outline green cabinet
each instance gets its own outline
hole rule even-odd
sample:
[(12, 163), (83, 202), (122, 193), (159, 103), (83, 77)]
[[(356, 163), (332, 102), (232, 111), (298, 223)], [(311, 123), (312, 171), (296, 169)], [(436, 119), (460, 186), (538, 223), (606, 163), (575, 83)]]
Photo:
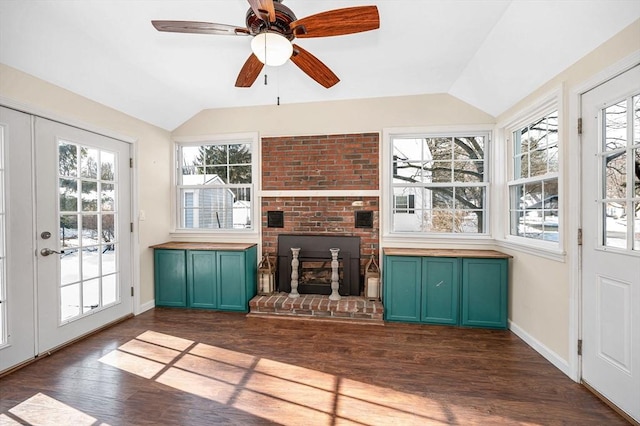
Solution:
[(448, 258), (422, 258), (422, 310), (421, 321), (438, 324), (448, 324), (455, 325), (458, 323), (459, 291), (459, 277), (458, 275), (459, 263), (458, 259)]
[(155, 298), (156, 306), (185, 307), (247, 312), (249, 300), (256, 295), (257, 250), (255, 245), (196, 243), (166, 243), (154, 246)]
[(169, 250), (157, 249), (154, 251), (155, 285), (155, 305), (160, 306), (187, 307), (187, 297), (186, 286), (182, 283), (186, 283), (186, 258), (183, 250)]
[(385, 294), (384, 296), (385, 318), (389, 320), (411, 322), (419, 322), (421, 319), (421, 304), (420, 300), (421, 290), (420, 286), (421, 276), (421, 263), (420, 258), (414, 257), (407, 257), (391, 256), (385, 258), (384, 268), (385, 280), (395, 283), (394, 285), (387, 285), (384, 290)]
[(463, 258), (462, 263), (462, 311), (461, 324), (465, 326), (507, 328), (507, 315), (508, 311), (507, 286), (508, 279), (507, 270), (508, 259)]
[(507, 297), (508, 283), (508, 255), (494, 251), (476, 250), (386, 249), (384, 255), (383, 284), (383, 302), (385, 310), (385, 319), (391, 321), (415, 322), (489, 328), (507, 328), (508, 301)]

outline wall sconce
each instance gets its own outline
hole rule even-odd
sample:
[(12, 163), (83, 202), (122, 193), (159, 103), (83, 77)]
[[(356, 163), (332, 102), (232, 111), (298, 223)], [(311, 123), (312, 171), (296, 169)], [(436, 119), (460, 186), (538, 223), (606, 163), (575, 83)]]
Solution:
[(258, 266), (258, 294), (265, 295), (272, 294), (275, 290), (275, 266), (271, 263), (270, 258), (266, 253)]
[(380, 269), (376, 261), (374, 254), (372, 253), (370, 259), (365, 267), (365, 280), (364, 297), (369, 300), (380, 300)]

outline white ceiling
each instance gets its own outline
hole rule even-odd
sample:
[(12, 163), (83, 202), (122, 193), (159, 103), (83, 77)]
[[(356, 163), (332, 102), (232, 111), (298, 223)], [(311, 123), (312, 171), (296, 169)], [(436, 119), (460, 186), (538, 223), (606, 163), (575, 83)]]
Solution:
[(490, 114), (496, 116), (628, 25), (640, 17), (640, 0), (390, 0), (322, 1), (284, 0), (285, 4), (300, 18), (328, 10), (359, 5), (377, 4), (381, 21), (380, 30), (330, 38), (299, 39), (295, 42), (312, 53), (333, 70), (342, 81), (328, 90), (316, 83), (290, 62), (279, 68), (265, 67), (268, 85), (261, 75), (251, 88), (236, 88), (234, 84), (239, 71), (250, 53), (250, 37), (160, 33), (151, 26), (150, 20), (196, 20), (243, 26), (248, 4), (246, 0), (0, 0), (0, 62), (13, 67), (165, 129), (172, 130), (203, 109), (275, 104), (279, 96), (281, 103), (294, 103), (435, 93), (449, 93)]

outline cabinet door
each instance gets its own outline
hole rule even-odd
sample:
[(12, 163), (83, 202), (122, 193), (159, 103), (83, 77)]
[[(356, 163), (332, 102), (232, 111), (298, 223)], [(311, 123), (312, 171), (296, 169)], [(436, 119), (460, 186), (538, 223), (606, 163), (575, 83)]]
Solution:
[(245, 257), (245, 252), (236, 251), (232, 252), (221, 251), (217, 253), (217, 275), (218, 309), (237, 311), (248, 311), (248, 305), (246, 288)]
[(196, 308), (206, 308), (213, 309), (217, 308), (216, 275), (216, 251), (187, 251), (187, 266), (188, 270), (187, 279), (187, 284), (189, 300), (189, 306)]
[(462, 319), (461, 324), (465, 326), (507, 328), (507, 313), (508, 309), (507, 288), (508, 278), (507, 273), (507, 259), (463, 259), (462, 270)]
[(422, 313), (421, 318), (424, 322), (440, 324), (450, 324), (454, 325), (458, 324), (459, 289), (459, 259), (453, 258), (424, 258), (422, 265)]
[(420, 310), (421, 306), (420, 296), (421, 292), (421, 258), (417, 257), (393, 256), (386, 256), (383, 270), (384, 278), (383, 286), (384, 294), (385, 319), (394, 321), (419, 322), (421, 318)]
[(185, 307), (187, 304), (186, 291), (186, 262), (184, 250), (174, 250), (154, 249), (154, 270), (155, 292), (155, 302), (156, 306), (162, 306)]

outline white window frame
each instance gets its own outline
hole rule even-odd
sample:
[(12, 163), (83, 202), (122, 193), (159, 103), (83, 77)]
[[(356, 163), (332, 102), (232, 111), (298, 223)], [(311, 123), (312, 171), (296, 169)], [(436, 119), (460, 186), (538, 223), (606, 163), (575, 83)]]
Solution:
[[(503, 188), (500, 195), (503, 199), (501, 213), (494, 218), (494, 226), (497, 221), (503, 222), (500, 228), (500, 235), (496, 235), (496, 240), (503, 246), (554, 260), (564, 261), (565, 256), (564, 243), (566, 232), (565, 226), (566, 222), (564, 204), (564, 177), (565, 173), (564, 154), (567, 144), (563, 104), (563, 88), (560, 86), (531, 102), (529, 106), (514, 114), (509, 118), (496, 124), (498, 139), (495, 144), (496, 162), (505, 165), (501, 170), (496, 170), (496, 182), (502, 182), (499, 186)], [(514, 235), (511, 235), (510, 190), (512, 184), (539, 181), (557, 177), (558, 183), (558, 241), (554, 242)], [(556, 110), (558, 114), (558, 171), (547, 175), (524, 179), (514, 179), (514, 151), (513, 132), (524, 127)]]
[[(479, 240), (488, 241), (492, 239), (491, 235), (492, 223), (491, 219), (492, 175), (493, 131), (495, 126), (486, 124), (476, 125), (454, 125), (400, 128), (387, 128), (383, 129), (381, 157), (381, 210), (382, 238), (384, 244), (396, 244), (411, 240), (413, 244), (420, 244), (424, 242), (442, 240), (455, 240), (462, 244), (466, 241), (473, 244)], [(425, 232), (397, 232), (392, 229), (394, 203), (393, 182), (393, 140), (397, 138), (449, 137), (474, 135), (486, 137), (485, 156), (485, 173), (484, 177), (485, 193), (485, 204), (484, 208), (485, 222), (484, 233), (447, 233)]]
[[(250, 132), (248, 133), (239, 133), (192, 137), (180, 137), (173, 140), (171, 182), (173, 188), (171, 192), (172, 214), (171, 220), (172, 224), (172, 235), (177, 237), (186, 236), (194, 237), (201, 236), (205, 237), (213, 235), (223, 237), (229, 241), (254, 241), (260, 230), (260, 205), (259, 196), (260, 174), (260, 148), (258, 133)], [(251, 164), (252, 182), (249, 186), (251, 191), (250, 209), (251, 213), (251, 227), (241, 229), (219, 228), (180, 228), (181, 209), (180, 190), (180, 175), (181, 171), (180, 158), (180, 147), (185, 146), (200, 146), (209, 144), (249, 144), (251, 151)]]

